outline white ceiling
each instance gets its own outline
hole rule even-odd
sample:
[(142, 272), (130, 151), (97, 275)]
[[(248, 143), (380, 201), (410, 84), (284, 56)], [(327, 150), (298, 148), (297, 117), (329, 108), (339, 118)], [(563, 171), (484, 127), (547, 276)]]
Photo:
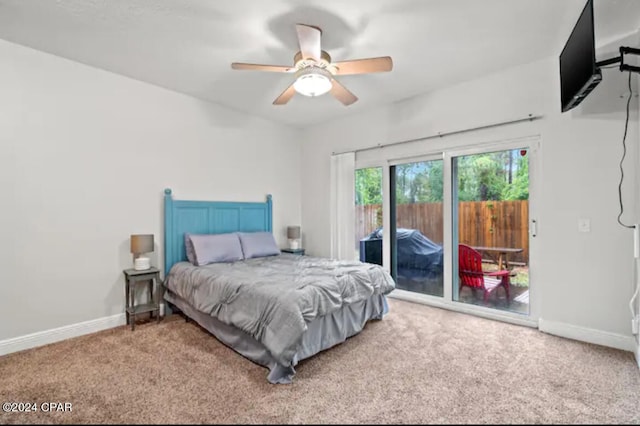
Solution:
[[(440, 87), (471, 79), (505, 68), (559, 54), (584, 4), (584, 0), (342, 0), (163, 0), (0, 0), (0, 38), (210, 101), (276, 121), (300, 127), (407, 98)], [(360, 100), (347, 108), (329, 95), (313, 99), (297, 95), (286, 106), (273, 106), (272, 101), (292, 82), (292, 75), (286, 74), (230, 70), (231, 61), (291, 65), (298, 47), (294, 26), (297, 22), (317, 26), (323, 30), (322, 45), (335, 61), (390, 55), (395, 66), (391, 73), (344, 76), (340, 79)], [(596, 44), (609, 42), (619, 34), (627, 34), (640, 28), (640, 0), (595, 0)]]

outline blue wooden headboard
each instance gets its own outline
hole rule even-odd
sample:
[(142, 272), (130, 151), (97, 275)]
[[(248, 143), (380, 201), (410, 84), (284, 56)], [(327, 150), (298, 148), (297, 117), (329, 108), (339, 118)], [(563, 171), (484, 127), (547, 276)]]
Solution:
[(243, 232), (272, 231), (272, 195), (267, 195), (266, 202), (234, 202), (174, 200), (171, 189), (165, 189), (164, 202), (164, 259), (164, 271), (166, 277), (173, 265), (178, 262), (187, 260), (184, 242), (184, 233), (201, 234), (214, 234), (234, 232), (238, 231)]

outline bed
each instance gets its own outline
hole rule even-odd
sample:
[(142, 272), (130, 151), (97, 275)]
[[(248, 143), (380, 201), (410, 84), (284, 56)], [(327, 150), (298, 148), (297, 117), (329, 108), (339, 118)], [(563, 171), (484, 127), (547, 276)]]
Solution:
[(275, 384), (291, 383), (296, 372), (295, 368), (300, 361), (343, 342), (362, 331), (368, 321), (381, 319), (388, 311), (386, 295), (396, 287), (389, 273), (379, 266), (358, 261), (344, 261), (283, 253), (267, 256), (260, 256), (229, 262), (220, 262), (196, 266), (188, 260), (184, 234), (260, 235), (272, 232), (272, 198), (269, 194), (265, 202), (230, 202), (174, 200), (171, 189), (166, 189), (164, 203), (164, 247), (165, 263), (164, 298), (168, 303), (169, 312), (178, 310), (207, 330), (223, 343), (250, 360), (268, 369), (267, 380)]

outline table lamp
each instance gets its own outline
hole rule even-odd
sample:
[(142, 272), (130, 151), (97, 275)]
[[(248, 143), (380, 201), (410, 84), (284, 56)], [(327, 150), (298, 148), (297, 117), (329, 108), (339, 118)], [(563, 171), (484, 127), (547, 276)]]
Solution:
[(301, 233), (300, 230), (300, 226), (289, 226), (287, 229), (287, 235), (289, 242), (289, 248), (292, 249), (299, 249), (300, 247), (300, 237)]
[(130, 250), (133, 255), (134, 267), (135, 270), (143, 270), (150, 269), (151, 266), (149, 257), (143, 255), (154, 251), (154, 234), (136, 234), (131, 236), (130, 241)]

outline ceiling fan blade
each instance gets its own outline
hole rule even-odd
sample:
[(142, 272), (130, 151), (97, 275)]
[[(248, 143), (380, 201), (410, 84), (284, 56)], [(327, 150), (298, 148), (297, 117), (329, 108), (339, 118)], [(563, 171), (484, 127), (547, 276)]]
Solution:
[(273, 72), (294, 72), (295, 68), (290, 66), (268, 65), (257, 64), (245, 63), (239, 63), (235, 62), (231, 64), (232, 69), (239, 70), (251, 70)]
[(273, 101), (273, 105), (283, 105), (289, 102), (289, 100), (293, 97), (296, 92), (293, 83), (288, 87)]
[(317, 61), (321, 60), (321, 36), (322, 32), (319, 28), (301, 24), (296, 24), (296, 30), (303, 59), (311, 58)]
[(333, 64), (337, 69), (336, 75), (345, 75), (360, 74), (382, 72), (387, 72), (392, 70), (393, 66), (392, 58), (388, 56), (383, 57), (371, 58), (354, 60), (339, 62), (334, 62)]
[(335, 78), (332, 81), (332, 88), (330, 91), (331, 94), (346, 106), (351, 105), (359, 99), (339, 82)]

